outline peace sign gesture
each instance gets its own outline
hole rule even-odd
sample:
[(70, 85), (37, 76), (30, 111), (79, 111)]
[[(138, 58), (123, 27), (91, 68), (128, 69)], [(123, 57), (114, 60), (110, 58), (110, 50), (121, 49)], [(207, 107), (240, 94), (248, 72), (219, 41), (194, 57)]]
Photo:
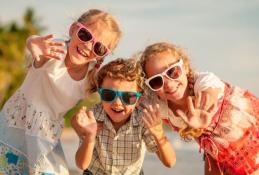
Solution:
[(214, 115), (216, 111), (217, 107), (217, 106), (215, 103), (210, 106), (209, 107), (209, 102), (210, 98), (208, 94), (205, 93), (203, 97), (203, 99), (201, 94), (200, 92), (194, 101), (194, 105), (193, 102), (192, 97), (189, 96), (187, 100), (188, 107), (188, 111), (189, 112), (185, 113), (181, 110), (176, 110), (177, 115), (183, 119), (190, 127), (197, 129), (207, 128), (211, 122)]

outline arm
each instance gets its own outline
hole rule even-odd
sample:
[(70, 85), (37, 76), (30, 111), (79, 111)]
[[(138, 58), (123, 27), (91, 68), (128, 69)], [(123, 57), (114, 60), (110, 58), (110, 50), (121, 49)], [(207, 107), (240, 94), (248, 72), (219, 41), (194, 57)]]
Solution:
[(161, 117), (159, 111), (159, 105), (156, 105), (154, 109), (150, 104), (144, 111), (145, 116), (142, 118), (145, 124), (155, 139), (156, 143), (158, 148), (157, 155), (162, 163), (166, 166), (168, 167), (172, 167), (175, 163), (176, 161), (176, 157), (175, 152), (172, 146), (166, 136), (163, 129)]
[(87, 169), (90, 164), (92, 158), (95, 142), (95, 138), (97, 130), (97, 125), (93, 112), (90, 111), (86, 112), (85, 107), (82, 107), (79, 111), (75, 116), (74, 128), (78, 128), (82, 133), (84, 135), (82, 144), (81, 144), (76, 153), (75, 160), (78, 167), (83, 170)]
[(49, 60), (53, 58), (56, 59), (60, 60), (61, 58), (61, 54), (65, 54), (67, 52), (61, 47), (65, 45), (64, 44), (63, 42), (58, 42), (52, 41), (54, 35), (40, 36), (33, 35), (29, 37), (26, 42), (26, 46), (32, 55), (34, 62), (34, 67), (38, 68), (42, 66)]

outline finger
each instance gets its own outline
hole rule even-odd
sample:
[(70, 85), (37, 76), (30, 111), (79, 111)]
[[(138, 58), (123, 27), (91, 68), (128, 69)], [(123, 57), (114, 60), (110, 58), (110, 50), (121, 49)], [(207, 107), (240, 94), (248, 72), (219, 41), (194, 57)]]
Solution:
[(53, 52), (64, 54), (66, 53), (66, 50), (58, 47), (52, 47), (54, 46), (50, 47), (50, 53)]
[(50, 45), (48, 46), (65, 46), (65, 43), (63, 42), (54, 41), (50, 41), (48, 44)]
[(145, 124), (146, 123), (147, 125), (151, 125), (152, 123), (151, 119), (149, 118), (151, 118), (149, 112), (145, 109), (142, 111), (144, 112), (144, 116), (142, 118)]
[(95, 119), (93, 111), (87, 111), (87, 114), (88, 118), (89, 118), (95, 121)]
[(48, 34), (50, 35), (43, 36), (43, 40), (49, 40), (53, 38), (53, 34)]
[(213, 113), (217, 111), (217, 104), (214, 103), (207, 111), (210, 113)]
[(198, 92), (197, 98), (196, 96), (195, 99), (195, 107), (196, 109), (200, 108), (201, 102), (201, 96), (202, 96), (201, 92)]
[(195, 110), (192, 99), (189, 95), (187, 98), (187, 101), (188, 109), (191, 115), (194, 115), (195, 114)]
[(205, 95), (203, 95), (204, 97), (202, 100), (202, 108), (200, 108), (206, 111), (211, 107), (210, 101), (210, 97), (209, 94), (205, 93)]
[(157, 117), (156, 114), (157, 113), (155, 109), (156, 107), (154, 109), (152, 105), (149, 105), (150, 117), (150, 118), (153, 124), (154, 120), (155, 122)]
[(160, 108), (159, 104), (156, 104), (155, 107), (155, 112), (156, 118), (162, 119), (160, 118), (162, 118), (160, 112)]
[(189, 123), (189, 119), (187, 115), (181, 110), (177, 109), (179, 110), (176, 110), (176, 112), (178, 116), (179, 117), (180, 117), (187, 123)]
[(148, 120), (144, 117), (142, 117), (142, 119), (144, 123), (146, 126), (146, 127), (150, 128), (151, 124), (150, 125), (149, 121), (146, 121)]
[(38, 55), (33, 52), (32, 53), (33, 60), (34, 58), (36, 61), (40, 61), (40, 57)]

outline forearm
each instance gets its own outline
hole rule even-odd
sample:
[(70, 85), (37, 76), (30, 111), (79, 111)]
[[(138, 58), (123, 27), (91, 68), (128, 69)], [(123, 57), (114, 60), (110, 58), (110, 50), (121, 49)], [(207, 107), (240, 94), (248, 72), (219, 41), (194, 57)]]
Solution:
[(155, 136), (155, 139), (158, 147), (158, 151), (157, 154), (159, 158), (164, 165), (168, 167), (171, 167), (175, 165), (176, 161), (176, 157), (175, 152), (171, 144), (164, 133), (163, 133), (159, 136)]
[(92, 157), (95, 143), (94, 138), (91, 138), (85, 137), (82, 144), (80, 146), (76, 153), (76, 158), (75, 156), (76, 162), (76, 164), (80, 169), (84, 170), (88, 168), (91, 162)]

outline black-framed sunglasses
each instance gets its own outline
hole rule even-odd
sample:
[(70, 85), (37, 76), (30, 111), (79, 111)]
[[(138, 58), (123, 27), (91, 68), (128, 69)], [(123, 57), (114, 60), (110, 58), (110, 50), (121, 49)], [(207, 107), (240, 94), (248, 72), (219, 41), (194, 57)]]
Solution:
[(157, 91), (164, 87), (164, 80), (163, 76), (165, 76), (171, 80), (175, 80), (181, 77), (182, 73), (182, 70), (183, 62), (181, 58), (179, 61), (174, 64), (173, 64), (168, 68), (161, 73), (159, 74), (157, 74), (151, 77), (146, 80), (145, 79), (145, 84), (153, 91)]
[(122, 91), (117, 91), (112, 89), (106, 88), (98, 88), (98, 92), (100, 96), (102, 101), (109, 102), (113, 102), (119, 95), (121, 102), (127, 105), (134, 105), (142, 95), (140, 92)]
[(110, 51), (109, 50), (106, 46), (99, 41), (96, 40), (92, 33), (89, 29), (79, 22), (76, 22), (77, 26), (79, 27), (77, 31), (77, 35), (78, 39), (82, 42), (93, 42), (93, 52), (96, 56), (101, 57), (103, 57), (109, 54)]

